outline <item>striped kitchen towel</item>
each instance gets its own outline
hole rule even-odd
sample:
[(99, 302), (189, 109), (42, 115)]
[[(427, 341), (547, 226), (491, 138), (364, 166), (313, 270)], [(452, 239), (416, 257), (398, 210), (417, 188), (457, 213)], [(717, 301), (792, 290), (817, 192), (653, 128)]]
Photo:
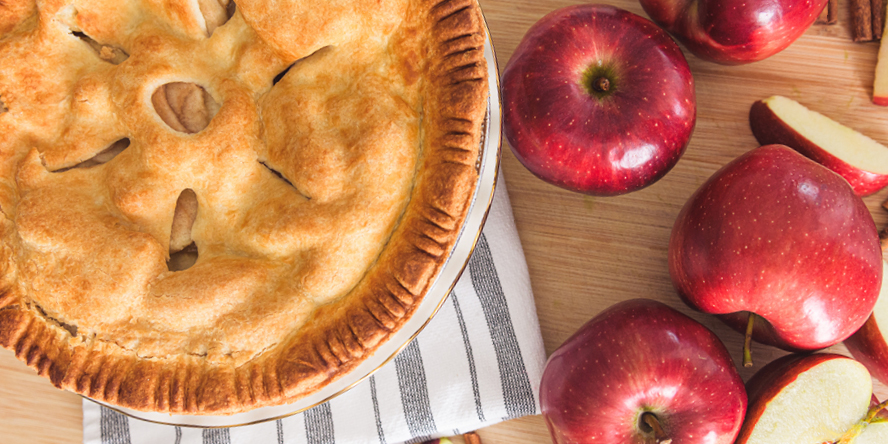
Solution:
[(546, 358), (543, 347), (526, 265), (515, 227), (504, 183), (501, 175), (486, 225), (463, 275), (436, 316), (412, 343), (393, 360), (351, 390), (328, 402), (291, 417), (250, 426), (216, 429), (201, 429), (153, 424), (125, 416), (86, 400), (83, 405), (84, 444), (236, 444), (273, 443), (286, 444), (381, 443), (420, 442), (434, 437), (456, 435), (512, 418), (539, 413), (538, 386)]

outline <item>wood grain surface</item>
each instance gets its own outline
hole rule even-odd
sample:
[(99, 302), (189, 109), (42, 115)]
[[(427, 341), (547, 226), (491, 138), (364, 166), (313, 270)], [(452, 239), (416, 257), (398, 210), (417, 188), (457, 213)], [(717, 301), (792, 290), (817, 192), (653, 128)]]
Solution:
[[(692, 311), (679, 300), (672, 287), (667, 271), (667, 244), (673, 222), (685, 201), (714, 171), (736, 157), (757, 146), (746, 119), (753, 101), (776, 94), (784, 95), (888, 145), (888, 109), (873, 105), (870, 100), (878, 43), (852, 43), (847, 5), (839, 6), (838, 25), (816, 25), (788, 49), (764, 61), (748, 65), (728, 67), (705, 62), (685, 52), (696, 80), (698, 111), (697, 126), (685, 156), (666, 177), (646, 189), (620, 197), (594, 198), (558, 189), (535, 178), (513, 157), (507, 144), (503, 148), (504, 174), (531, 276), (545, 346), (549, 354), (586, 321), (615, 302), (638, 297), (658, 299), (707, 325), (721, 337), (738, 362), (743, 338), (712, 317)], [(82, 441), (80, 397), (57, 390), (18, 361), (6, 350), (0, 350), (0, 443), (77, 443)], [(542, 16), (558, 8), (576, 3), (562, 0), (482, 0), (501, 71), (527, 29)], [(533, 416), (509, 421), (478, 431), (485, 443), (551, 443), (541, 416)], [(888, 225), (888, 213), (879, 206), (888, 196), (888, 189), (865, 199), (879, 228)], [(757, 364), (753, 369), (740, 369), (744, 380), (769, 360), (786, 353), (757, 344), (752, 348)], [(605, 2), (645, 15), (636, 1), (624, 0)], [(876, 384), (877, 396), (888, 398), (888, 387)], [(840, 344), (829, 350), (847, 354)]]

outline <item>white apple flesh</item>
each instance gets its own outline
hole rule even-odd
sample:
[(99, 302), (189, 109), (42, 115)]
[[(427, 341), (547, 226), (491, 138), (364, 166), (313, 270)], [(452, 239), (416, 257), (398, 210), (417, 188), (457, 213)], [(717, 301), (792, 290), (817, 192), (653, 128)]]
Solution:
[[(888, 106), (888, 39), (882, 39), (880, 45), (878, 55), (878, 59), (875, 70), (873, 93), (873, 103), (882, 106)], [(888, 21), (886, 21), (884, 35), (888, 35)]]
[(752, 131), (761, 145), (780, 144), (786, 145), (839, 174), (851, 184), (856, 194), (862, 196), (871, 194), (888, 185), (888, 148), (869, 137), (808, 108), (798, 102), (782, 96), (773, 96), (754, 103), (750, 110), (749, 120)]
[(868, 425), (861, 435), (856, 438), (853, 442), (855, 444), (883, 444), (888, 443), (888, 423), (884, 422), (875, 422)]
[[(888, 443), (888, 422), (875, 422), (864, 424), (869, 412), (872, 395), (872, 380), (866, 368), (856, 361), (839, 355), (819, 354), (803, 356), (796, 355), (783, 358), (766, 366), (750, 380), (748, 385), (750, 400), (748, 413), (736, 444), (816, 444), (841, 442), (845, 444), (865, 444)], [(852, 437), (855, 431), (861, 432)]]

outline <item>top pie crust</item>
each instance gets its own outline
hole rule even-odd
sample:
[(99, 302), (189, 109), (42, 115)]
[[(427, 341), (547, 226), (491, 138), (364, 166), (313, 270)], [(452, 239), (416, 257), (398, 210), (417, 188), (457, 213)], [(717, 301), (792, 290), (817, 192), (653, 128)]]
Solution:
[[(50, 0), (40, 3), (21, 0), (0, 3), (0, 332), (0, 343), (59, 387), (130, 409), (185, 414), (228, 414), (292, 401), (315, 391), (360, 363), (409, 318), (448, 256), (466, 214), (477, 179), (480, 137), (487, 104), (483, 21), (476, 0), (287, 0), (275, 2), (240, 0), (230, 8), (195, 0)], [(198, 261), (181, 271), (168, 264), (172, 254), (191, 242)]]

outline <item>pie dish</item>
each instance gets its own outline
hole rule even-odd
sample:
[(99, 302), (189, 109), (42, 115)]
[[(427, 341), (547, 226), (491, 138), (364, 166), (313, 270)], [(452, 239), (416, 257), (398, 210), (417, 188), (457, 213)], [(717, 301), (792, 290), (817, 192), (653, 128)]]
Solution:
[(353, 369), (405, 324), (445, 263), (466, 216), (478, 176), (479, 144), (487, 102), (488, 86), (482, 15), (475, 0), (414, 1), (292, 0), (266, 4), (258, 0), (241, 0), (235, 5), (204, 2), (57, 2), (0, 4), (0, 210), (3, 214), (0, 240), (0, 343), (57, 385), (103, 402), (133, 410), (196, 415), (230, 414), (290, 402), (315, 392)]
[(488, 108), (484, 123), (481, 144), (479, 175), (474, 195), (459, 235), (444, 265), (407, 321), (398, 330), (393, 332), (375, 351), (364, 359), (349, 372), (310, 394), (284, 404), (261, 407), (239, 413), (223, 415), (176, 414), (138, 411), (98, 402), (103, 405), (133, 418), (158, 424), (202, 428), (235, 427), (282, 419), (307, 410), (343, 395), (360, 384), (367, 384), (366, 379), (390, 364), (392, 360), (429, 326), (466, 270), (470, 259), (488, 219), (488, 213), (492, 211), (493, 199), (497, 187), (502, 149), (502, 115), (496, 58), (489, 32), (487, 32), (485, 46), (488, 74)]

